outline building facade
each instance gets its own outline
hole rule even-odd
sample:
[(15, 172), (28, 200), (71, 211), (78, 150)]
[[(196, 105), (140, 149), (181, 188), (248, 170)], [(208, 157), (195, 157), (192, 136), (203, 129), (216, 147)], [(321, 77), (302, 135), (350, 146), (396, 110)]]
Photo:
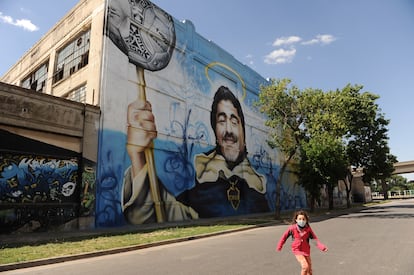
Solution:
[[(84, 158), (76, 165), (77, 177), (60, 179), (55, 186), (40, 179), (29, 195), (26, 191), (34, 170), (24, 166), (23, 158), (2, 158), (0, 203), (23, 203), (23, 197), (32, 201), (39, 192), (52, 204), (59, 204), (64, 183), (73, 181), (77, 196), (76, 202), (80, 205), (87, 201), (88, 206), (82, 211), (75, 211), (72, 218), (63, 219), (59, 228), (65, 228), (70, 222), (83, 227), (103, 227), (165, 222), (270, 212), (275, 209), (276, 179), (281, 163), (279, 151), (267, 145), (268, 131), (264, 124), (265, 118), (255, 107), (261, 85), (268, 84), (265, 79), (215, 44), (199, 35), (190, 21), (179, 21), (163, 10), (147, 0), (82, 0), (15, 64), (0, 80), (35, 91), (84, 103), (100, 109), (99, 124), (91, 126), (96, 130), (97, 142), (78, 151), (96, 149), (96, 159)], [(288, 171), (281, 184), (282, 211), (306, 207), (306, 194), (296, 183), (294, 175)], [(8, 224), (22, 217), (8, 208), (7, 216)], [(0, 154), (21, 154), (3, 144)], [(16, 173), (6, 177), (4, 167), (15, 167)], [(25, 185), (19, 184), (19, 173), (27, 174)], [(54, 146), (65, 148), (63, 143), (55, 142)], [(80, 223), (81, 218), (90, 224)], [(7, 123), (0, 122), (1, 129)], [(51, 141), (41, 140), (47, 144)]]

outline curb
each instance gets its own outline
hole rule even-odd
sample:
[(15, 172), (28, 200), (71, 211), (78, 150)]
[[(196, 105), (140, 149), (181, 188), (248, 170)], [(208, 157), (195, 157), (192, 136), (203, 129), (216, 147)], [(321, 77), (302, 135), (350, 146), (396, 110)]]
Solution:
[(187, 241), (200, 239), (210, 237), (232, 233), (240, 232), (250, 230), (255, 228), (268, 226), (274, 224), (280, 223), (280, 221), (273, 221), (257, 225), (253, 225), (240, 228), (199, 235), (162, 241), (158, 242), (130, 246), (111, 249), (99, 251), (83, 253), (79, 254), (56, 257), (24, 262), (15, 263), (0, 265), (0, 272), (33, 267), (52, 264), (94, 257), (114, 254), (138, 250), (153, 247), (170, 244)]

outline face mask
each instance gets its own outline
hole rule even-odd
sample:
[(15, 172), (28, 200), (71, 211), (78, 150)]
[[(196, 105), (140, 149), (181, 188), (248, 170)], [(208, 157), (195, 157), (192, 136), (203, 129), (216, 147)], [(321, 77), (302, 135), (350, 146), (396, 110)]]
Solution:
[(296, 221), (300, 228), (301, 226), (302, 228), (306, 225), (306, 221), (304, 220), (298, 220)]

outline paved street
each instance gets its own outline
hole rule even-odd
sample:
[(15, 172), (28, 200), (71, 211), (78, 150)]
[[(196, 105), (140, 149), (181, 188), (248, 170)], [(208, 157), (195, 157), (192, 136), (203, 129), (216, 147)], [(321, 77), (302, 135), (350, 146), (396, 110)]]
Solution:
[[(79, 260), (37, 267), (4, 272), (3, 274), (57, 274), (61, 275), (72, 274), (97, 274), (101, 275), (126, 274), (172, 274), (176, 275), (233, 274), (300, 274), (300, 268), (290, 250), (289, 239), (281, 252), (275, 252), (275, 245), (288, 225), (276, 225), (241, 232), (144, 249), (131, 252)], [(312, 256), (314, 274), (395, 275), (414, 274), (414, 262), (412, 258), (412, 252), (414, 248), (414, 199), (397, 201), (368, 208), (358, 212), (320, 221), (316, 219), (311, 223), (314, 231), (318, 236), (329, 248), (328, 253), (321, 253), (312, 243)]]

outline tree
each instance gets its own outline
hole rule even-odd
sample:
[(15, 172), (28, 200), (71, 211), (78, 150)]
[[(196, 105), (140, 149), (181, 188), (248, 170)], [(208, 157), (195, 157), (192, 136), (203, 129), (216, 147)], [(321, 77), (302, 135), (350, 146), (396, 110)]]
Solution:
[(308, 200), (311, 212), (313, 212), (315, 208), (315, 201), (320, 205), (321, 201), (320, 199), (321, 195), (321, 190), (325, 182), (325, 180), (314, 168), (312, 161), (307, 156), (304, 152), (301, 152), (301, 158), (299, 164), (297, 165), (298, 183), (301, 186), (306, 190), (309, 197)]
[(271, 85), (262, 87), (259, 96), (260, 111), (267, 115), (266, 125), (273, 129), (269, 136), (269, 145), (280, 150), (283, 156), (276, 184), (275, 218), (280, 218), (280, 190), (282, 177), (289, 163), (294, 162), (301, 163), (299, 171), (299, 182), (310, 195), (312, 205), (315, 199), (319, 199), (321, 185), (326, 182), (330, 196), (330, 208), (333, 208), (333, 188), (335, 184), (342, 175), (344, 154), (340, 139), (344, 133), (346, 125), (342, 116), (337, 108), (338, 104), (333, 102), (337, 99), (331, 93), (327, 94), (318, 89), (306, 89), (302, 91), (292, 84), (289, 79), (281, 79), (277, 80), (271, 79)]
[(303, 123), (304, 119), (304, 114), (299, 103), (299, 98), (302, 92), (295, 86), (290, 86), (291, 80), (287, 79), (271, 79), (270, 85), (261, 87), (258, 104), (260, 111), (266, 114), (268, 118), (264, 124), (272, 129), (269, 135), (268, 144), (273, 148), (277, 148), (281, 153), (281, 166), (276, 181), (275, 219), (280, 219), (281, 203), (280, 198), (282, 179), (287, 167), (293, 160), (298, 159), (300, 142), (304, 135)]
[(333, 189), (339, 180), (343, 178), (346, 172), (347, 164), (346, 154), (344, 152), (344, 147), (341, 140), (333, 136), (326, 132), (323, 132), (302, 143), (301, 150), (301, 156), (299, 166), (299, 184), (305, 188), (310, 196), (310, 207), (313, 212), (315, 200), (319, 201), (321, 189), (325, 184), (328, 190), (329, 209), (333, 209)]
[(258, 104), (260, 111), (267, 115), (266, 125), (272, 129), (268, 142), (272, 148), (278, 148), (283, 156), (276, 184), (275, 218), (280, 218), (280, 189), (282, 177), (289, 163), (295, 163), (297, 168), (298, 181), (308, 193), (311, 199), (311, 208), (320, 196), (320, 186), (326, 184), (329, 196), (329, 208), (333, 209), (333, 189), (340, 179), (347, 180), (351, 183), (347, 188), (347, 203), (350, 208), (350, 196), (352, 177), (351, 167), (364, 167), (364, 180), (370, 181), (374, 179), (384, 182), (391, 174), (396, 158), (389, 153), (387, 131), (388, 122), (380, 112), (379, 106), (374, 102), (379, 96), (367, 92), (361, 93), (362, 85), (348, 85), (340, 90), (325, 92), (319, 89), (310, 89), (300, 90), (288, 79), (272, 80), (270, 85), (261, 87)]
[(345, 152), (345, 148), (341, 139), (328, 132), (323, 132), (315, 136), (302, 145), (303, 151), (301, 158), (301, 163), (305, 160), (313, 168), (309, 170), (312, 178), (314, 178), (313, 173), (317, 173), (319, 179), (321, 180), (319, 184), (315, 184), (307, 187), (302, 183), (307, 181), (306, 178), (310, 174), (300, 173), (302, 185), (309, 192), (314, 192), (313, 188), (320, 188), (321, 184), (325, 184), (328, 190), (328, 195), (329, 209), (333, 209), (334, 204), (333, 199), (333, 190), (339, 180), (344, 178), (346, 173), (348, 163)]
[(366, 123), (365, 127), (360, 127), (351, 138), (348, 145), (348, 153), (352, 162), (355, 166), (363, 168), (363, 181), (369, 183), (375, 180), (381, 184), (384, 195), (384, 199), (388, 199), (388, 187), (385, 180), (390, 177), (394, 171), (394, 165), (397, 161), (397, 158), (391, 154), (388, 144), (388, 131), (387, 126), (390, 122), (384, 118), (383, 114), (377, 113), (371, 124)]
[[(340, 92), (324, 92), (320, 90), (306, 89), (303, 94), (302, 104), (306, 106), (306, 120), (307, 137), (303, 140), (302, 147), (301, 163), (304, 158), (312, 163), (314, 172), (318, 173), (328, 190), (329, 209), (333, 209), (333, 190), (339, 180), (345, 178), (348, 162), (343, 138), (347, 130), (348, 123), (341, 107), (344, 100)], [(308, 192), (313, 192), (308, 188), (320, 188), (315, 183), (314, 186), (307, 185), (303, 185)], [(300, 173), (300, 177), (307, 177), (308, 175)], [(300, 180), (302, 184), (306, 180)]]
[[(371, 93), (366, 92), (360, 93), (363, 86), (359, 85), (347, 85), (341, 90), (326, 92), (316, 97), (317, 100), (306, 100), (314, 106), (307, 109), (312, 111), (306, 121), (308, 131), (312, 140), (316, 141), (315, 146), (327, 146), (324, 161), (319, 161), (319, 171), (324, 171), (324, 176), (328, 179), (329, 209), (333, 208), (332, 194), (333, 186), (341, 179), (350, 184), (346, 186), (347, 196), (347, 207), (351, 206), (350, 195), (352, 187), (352, 167), (363, 167), (365, 182), (369, 182), (374, 178), (385, 183), (384, 177), (389, 177), (393, 171), (393, 165), (396, 161), (395, 157), (389, 153), (388, 143), (387, 128), (389, 121), (385, 119), (379, 107), (375, 102), (379, 97)], [(323, 148), (319, 148), (319, 152), (323, 152)], [(318, 138), (322, 133), (323, 139)], [(317, 159), (313, 160), (318, 163)]]
[(392, 175), (390, 178), (386, 179), (386, 180), (388, 184), (388, 190), (392, 192), (393, 191), (399, 191), (410, 190), (409, 185), (406, 178), (400, 175)]
[(384, 200), (388, 200), (388, 194), (389, 188), (386, 179), (390, 177), (394, 170), (394, 165), (397, 161), (396, 157), (389, 153), (389, 149), (387, 145), (383, 147), (380, 147), (378, 151), (373, 154), (372, 163), (368, 166), (364, 168), (364, 173), (363, 178), (364, 182), (368, 182), (371, 183), (374, 179), (381, 184), (384, 195)]
[(379, 98), (377, 95), (367, 92), (361, 92), (363, 86), (359, 85), (355, 85), (353, 86), (348, 84), (341, 90), (337, 90), (336, 93), (341, 100), (339, 100), (339, 110), (343, 110), (342, 115), (346, 122), (346, 133), (344, 139), (346, 143), (346, 152), (349, 162), (349, 164), (346, 175), (344, 179), (347, 199), (347, 207), (351, 208), (351, 198), (350, 194), (352, 189), (353, 175), (353, 170), (357, 168), (362, 168), (364, 163), (363, 159), (366, 158), (367, 154), (370, 150), (370, 146), (366, 141), (370, 139), (367, 136), (367, 132), (371, 131), (374, 126), (375, 128), (375, 119), (379, 112), (379, 108), (375, 101)]

